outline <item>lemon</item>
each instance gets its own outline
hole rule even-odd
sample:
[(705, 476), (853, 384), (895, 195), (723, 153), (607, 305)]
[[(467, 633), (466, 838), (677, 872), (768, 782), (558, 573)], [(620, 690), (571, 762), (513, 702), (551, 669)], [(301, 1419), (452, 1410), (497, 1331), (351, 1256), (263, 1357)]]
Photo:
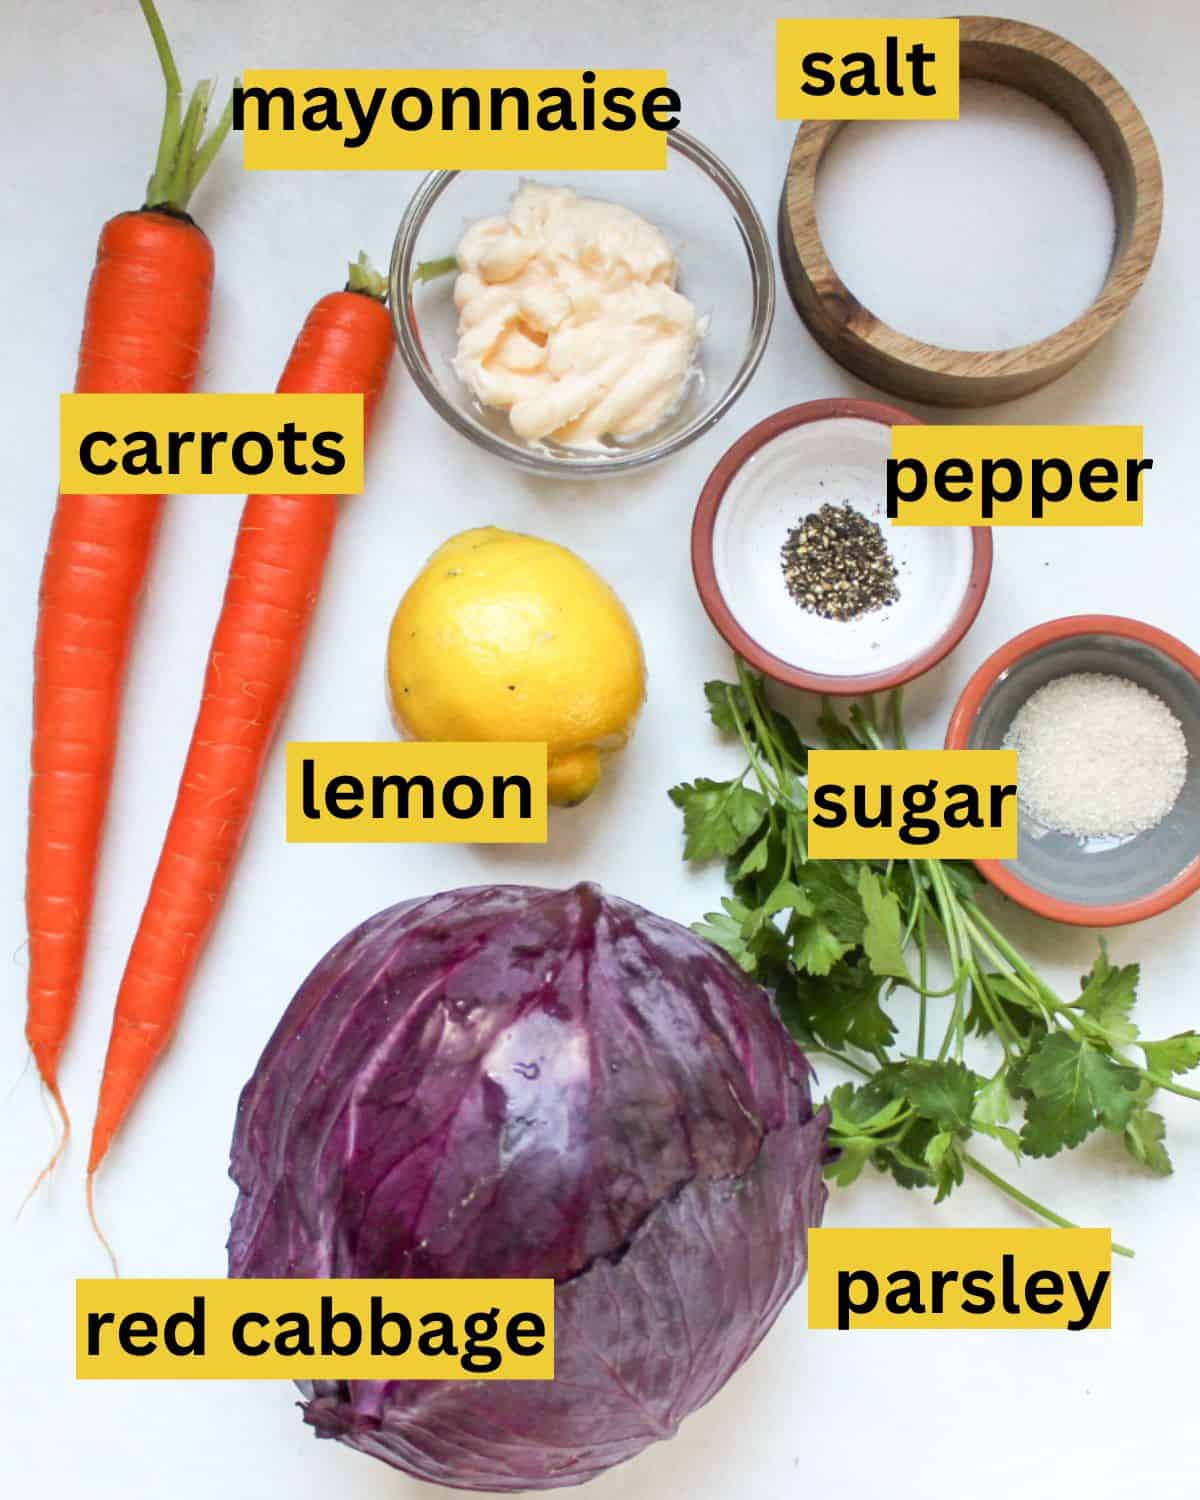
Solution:
[(613, 590), (582, 559), (561, 545), (491, 526), (462, 532), (441, 545), (411, 585), (393, 617), (388, 646), (388, 684), (394, 716), (401, 733), (418, 740), (546, 741), (550, 800), (563, 806), (579, 803), (596, 788), (605, 757), (625, 744), (645, 695), (645, 663), (636, 627)]

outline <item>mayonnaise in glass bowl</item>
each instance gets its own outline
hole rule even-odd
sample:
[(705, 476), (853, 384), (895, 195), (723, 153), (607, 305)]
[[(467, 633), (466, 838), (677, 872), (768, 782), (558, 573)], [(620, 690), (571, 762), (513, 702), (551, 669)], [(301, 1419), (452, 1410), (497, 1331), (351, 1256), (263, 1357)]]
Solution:
[[(423, 180), (407, 208), (396, 237), (390, 268), (390, 305), (402, 358), (420, 391), (445, 420), (479, 446), (527, 470), (557, 477), (612, 475), (645, 466), (680, 449), (716, 423), (738, 398), (761, 360), (775, 308), (771, 249), (761, 222), (743, 188), (723, 164), (696, 140), (677, 130), (669, 134), (666, 171), (510, 175), (498, 171), (435, 172)], [(579, 448), (523, 440), (512, 430), (507, 411), (484, 407), (454, 369), (459, 337), (453, 274), (413, 285), (417, 265), (453, 255), (471, 224), (506, 213), (516, 191), (528, 181), (570, 187), (580, 195), (623, 206), (640, 215), (666, 236), (678, 266), (678, 287), (706, 324), (679, 401), (659, 425), (632, 438)]]

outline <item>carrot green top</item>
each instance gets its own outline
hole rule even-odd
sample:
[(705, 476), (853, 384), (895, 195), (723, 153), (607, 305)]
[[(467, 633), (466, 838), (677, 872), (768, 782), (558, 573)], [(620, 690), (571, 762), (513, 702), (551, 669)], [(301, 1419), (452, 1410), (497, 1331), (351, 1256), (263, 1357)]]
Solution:
[(166, 84), (166, 102), (155, 168), (148, 184), (145, 207), (184, 213), (195, 189), (203, 177), (229, 130), (232, 119), (232, 97), (206, 138), (204, 130), (213, 89), (212, 80), (201, 80), (192, 92), (186, 110), (182, 109), (182, 86), (170, 46), (153, 0), (139, 0), (150, 30)]
[(360, 252), (356, 261), (350, 263), (345, 290), (363, 294), (385, 302), (387, 294), (387, 279), (373, 266), (365, 252)]

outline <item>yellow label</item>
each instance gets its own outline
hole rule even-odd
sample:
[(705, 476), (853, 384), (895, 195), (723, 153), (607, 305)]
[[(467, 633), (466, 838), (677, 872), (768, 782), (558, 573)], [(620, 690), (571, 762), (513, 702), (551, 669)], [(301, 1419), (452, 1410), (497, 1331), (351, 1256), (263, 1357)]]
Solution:
[(544, 743), (388, 742), (292, 742), (286, 746), (287, 839), (291, 842), (342, 843), (541, 843), (547, 840), (547, 750)]
[(1111, 1329), (1111, 1231), (1107, 1229), (893, 1229), (818, 1228), (809, 1232), (808, 1299), (810, 1329), (936, 1329), (1004, 1328)]
[(363, 489), (364, 427), (362, 394), (209, 394), (77, 394), (60, 397), (60, 491), (66, 494), (213, 494), (357, 494)]
[(249, 70), (235, 96), (234, 126), (244, 131), (244, 166), (251, 170), (389, 170), (484, 169), (516, 171), (663, 170), (666, 165), (666, 132), (679, 121), (680, 98), (667, 88), (664, 70), (442, 69), (374, 70), (362, 69), (302, 70)]
[(382, 1380), (553, 1379), (554, 1281), (547, 1279), (82, 1279), (76, 1281), (76, 1375), (78, 1379), (369, 1379)]
[(808, 760), (809, 856), (813, 859), (937, 858), (942, 859), (1014, 859), (1018, 853), (1017, 754), (1015, 750), (813, 750)]
[(1142, 426), (1077, 426), (901, 425), (892, 427), (892, 455), (887, 466), (886, 513), (899, 525), (962, 526), (1141, 526), (1143, 517), (1142, 474), (1153, 467), (1153, 460), (1144, 459)]
[(959, 117), (959, 23), (957, 19), (786, 19), (777, 19), (776, 56), (777, 116), (781, 119), (883, 120), (888, 119), (947, 120)]

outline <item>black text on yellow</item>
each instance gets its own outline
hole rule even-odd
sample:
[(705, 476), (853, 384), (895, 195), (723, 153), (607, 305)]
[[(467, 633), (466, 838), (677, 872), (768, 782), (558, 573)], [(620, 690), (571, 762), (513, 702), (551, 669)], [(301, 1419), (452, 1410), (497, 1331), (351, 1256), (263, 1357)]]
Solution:
[(955, 1330), (1004, 1328), (1078, 1331), (1111, 1328), (1111, 1231), (1096, 1228), (1008, 1229), (820, 1227), (809, 1232), (808, 1323), (812, 1330), (894, 1329)]
[(311, 475), (333, 478), (345, 470), (344, 434), (328, 430), (310, 433), (288, 420), (276, 432), (212, 430), (172, 430), (161, 435), (149, 430), (137, 429), (121, 433), (99, 430), (86, 433), (79, 443), (79, 464), (87, 474), (99, 478), (119, 472), (132, 478), (147, 476), (177, 478), (184, 472), (185, 460), (194, 456), (202, 476), (214, 475), (218, 457), (226, 455), (235, 470), (245, 478), (258, 478), (278, 462), (286, 475), (295, 478)]
[(60, 489), (65, 493), (162, 494), (245, 494), (248, 490), (287, 494), (351, 494), (363, 488), (363, 398), (361, 393), (88, 393), (67, 393), (60, 397)]
[[(495, 1307), (468, 1313), (459, 1327), (451, 1313), (431, 1310), (416, 1317), (388, 1308), (383, 1296), (371, 1296), (367, 1316), (338, 1308), (334, 1296), (323, 1295), (315, 1316), (302, 1311), (286, 1311), (273, 1316), (254, 1310), (241, 1311), (230, 1324), (229, 1341), (234, 1353), (254, 1360), (272, 1354), (284, 1358), (307, 1359), (350, 1358), (364, 1354), (372, 1358), (405, 1356), (412, 1352), (428, 1359), (442, 1358), (457, 1362), (467, 1373), (490, 1373), (500, 1368), (506, 1352), (520, 1359), (538, 1355), (546, 1348), (546, 1325), (540, 1314), (517, 1312), (502, 1322)], [(88, 1358), (101, 1358), (113, 1344), (123, 1354), (138, 1359), (161, 1350), (177, 1358), (204, 1358), (207, 1351), (207, 1307), (204, 1297), (195, 1295), (189, 1307), (159, 1319), (150, 1312), (132, 1311), (119, 1317), (111, 1311), (87, 1313), (85, 1353)]]
[(267, 1379), (360, 1378), (438, 1380), (553, 1378), (554, 1286), (549, 1279), (400, 1279), (216, 1278), (210, 1279), (79, 1280), (76, 1285), (76, 1374), (79, 1379)]
[(982, 829), (1003, 827), (1007, 802), (1017, 796), (1016, 783), (993, 784), (984, 788), (966, 782), (941, 786), (935, 777), (926, 781), (899, 787), (887, 785), (872, 788), (859, 784), (823, 783), (810, 788), (810, 824), (833, 831), (851, 824), (860, 829), (894, 830), (900, 842), (918, 847), (935, 843), (945, 829)]
[(312, 823), (327, 817), (346, 821), (359, 818), (432, 821), (440, 811), (453, 820), (470, 820), (487, 811), (496, 819), (512, 814), (525, 822), (533, 817), (533, 788), (525, 776), (496, 774), (485, 780), (469, 774), (452, 775), (436, 785), (431, 775), (375, 774), (365, 781), (353, 774), (341, 774), (319, 781), (314, 758), (305, 756), (301, 761), (301, 815)]
[(809, 757), (809, 855), (815, 859), (967, 858), (972, 859), (1013, 858), (1017, 852), (1017, 754), (1011, 750), (815, 750)]
[(547, 836), (547, 753), (545, 743), (393, 742), (308, 742), (287, 745), (287, 838), (293, 842), (544, 842)]
[(954, 119), (959, 113), (959, 22), (954, 18), (880, 19), (838, 19), (825, 17), (783, 17), (776, 21), (776, 108), (780, 119)]
[(898, 36), (890, 34), (885, 37), (882, 58), (869, 51), (849, 51), (836, 58), (832, 52), (818, 50), (806, 53), (801, 62), (802, 81), (799, 86), (804, 95), (820, 98), (839, 92), (849, 98), (887, 95), (900, 98), (910, 91), (917, 96), (932, 97), (936, 92), (936, 84), (930, 80), (929, 69), (937, 62), (936, 53), (919, 41), (905, 48)]
[(837, 1329), (850, 1330), (855, 1320), (882, 1308), (895, 1319), (942, 1318), (952, 1303), (963, 1314), (979, 1318), (1000, 1311), (1015, 1319), (1027, 1314), (1042, 1318), (1065, 1313), (1065, 1327), (1072, 1332), (1090, 1328), (1110, 1278), (1109, 1270), (1101, 1270), (1090, 1280), (1074, 1268), (1064, 1272), (1044, 1267), (1018, 1275), (1014, 1255), (1003, 1254), (998, 1272), (984, 1267), (961, 1270), (954, 1268), (933, 1269), (927, 1274), (901, 1267), (882, 1275), (871, 1269), (843, 1269), (837, 1273)]
[(482, 88), (463, 81), (452, 85), (409, 82), (392, 87), (380, 84), (364, 90), (352, 83), (319, 83), (234, 86), (232, 128), (241, 132), (249, 124), (259, 132), (305, 132), (334, 135), (343, 149), (356, 150), (368, 144), (377, 126), (407, 134), (433, 129), (439, 132), (492, 133), (630, 131), (640, 124), (653, 131), (670, 132), (679, 125), (680, 97), (665, 85), (641, 92), (624, 85), (599, 87), (596, 71), (584, 69), (575, 89), (554, 85), (533, 89), (519, 82)]
[(1140, 501), (1140, 476), (1153, 468), (1153, 459), (1129, 458), (1120, 463), (1108, 457), (1091, 457), (1076, 465), (1063, 456), (1033, 457), (1027, 465), (1011, 457), (984, 457), (977, 464), (964, 457), (946, 457), (931, 467), (920, 457), (888, 458), (886, 472), (886, 516), (897, 519), (901, 505), (919, 503), (929, 494), (944, 502), (978, 508), (981, 519), (991, 521), (997, 513), (997, 507), (1023, 502), (1032, 520), (1042, 521), (1049, 506), (1059, 505), (1075, 496), (1094, 505), (1114, 501), (1137, 505)]

